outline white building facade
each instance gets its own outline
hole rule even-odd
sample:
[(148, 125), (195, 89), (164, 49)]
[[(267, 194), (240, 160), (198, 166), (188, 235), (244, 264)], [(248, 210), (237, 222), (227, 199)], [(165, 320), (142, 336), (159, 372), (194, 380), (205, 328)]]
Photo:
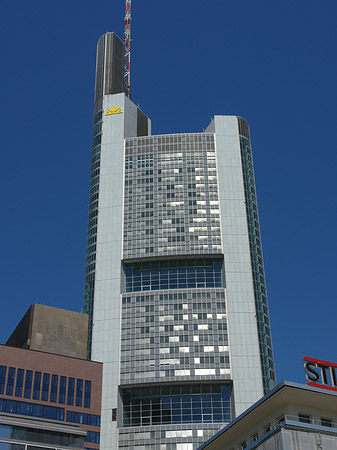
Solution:
[(121, 92), (119, 67), (120, 41), (113, 33), (108, 33), (99, 40), (97, 60), (94, 130), (88, 230), (85, 299), (84, 308), (90, 318), (89, 358), (104, 362), (101, 437), (101, 449), (131, 449), (192, 450), (260, 398), (274, 386), (275, 380), (250, 140), (248, 124), (242, 119), (232, 116), (215, 116), (205, 132), (152, 136), (150, 120), (131, 102), (128, 93)]

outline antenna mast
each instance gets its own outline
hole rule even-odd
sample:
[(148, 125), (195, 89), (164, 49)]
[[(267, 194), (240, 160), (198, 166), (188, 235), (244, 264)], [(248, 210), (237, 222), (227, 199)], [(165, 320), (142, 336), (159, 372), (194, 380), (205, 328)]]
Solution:
[(124, 87), (130, 91), (130, 56), (131, 34), (131, 0), (126, 0), (125, 18), (124, 49)]

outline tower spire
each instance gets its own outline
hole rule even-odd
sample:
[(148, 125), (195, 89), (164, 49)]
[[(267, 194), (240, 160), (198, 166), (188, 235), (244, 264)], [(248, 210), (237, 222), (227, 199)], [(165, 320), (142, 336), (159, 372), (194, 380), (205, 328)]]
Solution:
[(130, 91), (130, 56), (131, 34), (131, 0), (126, 0), (125, 16), (124, 49), (124, 87)]

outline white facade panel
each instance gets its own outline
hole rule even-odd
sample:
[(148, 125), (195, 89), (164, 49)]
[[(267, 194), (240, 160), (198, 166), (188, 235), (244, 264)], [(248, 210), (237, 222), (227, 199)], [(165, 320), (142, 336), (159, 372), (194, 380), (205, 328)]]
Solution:
[[(112, 409), (117, 408), (119, 376), (120, 320), (121, 266), (122, 239), (123, 187), (124, 137), (137, 136), (137, 108), (124, 94), (106, 95), (103, 100), (103, 120), (102, 129), (99, 201), (95, 281), (95, 300), (93, 314), (92, 351), (91, 359), (103, 362), (102, 406), (101, 427), (101, 441), (100, 446), (101, 450), (116, 448), (111, 444), (117, 440), (117, 423), (112, 421)], [(114, 114), (106, 115), (109, 110), (118, 111)]]
[(254, 291), (252, 277), (244, 192), (237, 118), (233, 116), (216, 116), (206, 131), (214, 130), (216, 134), (216, 140), (218, 175), (224, 258), (228, 312), (229, 339), (234, 392), (235, 414), (240, 414), (254, 402), (263, 396), (263, 389), (259, 346), (255, 313)]

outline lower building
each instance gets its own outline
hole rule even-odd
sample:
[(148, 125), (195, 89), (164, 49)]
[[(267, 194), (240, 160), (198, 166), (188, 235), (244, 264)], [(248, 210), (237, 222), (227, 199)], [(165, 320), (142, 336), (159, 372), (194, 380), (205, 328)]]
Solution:
[(0, 345), (0, 443), (4, 441), (5, 449), (8, 444), (13, 445), (19, 440), (30, 442), (26, 445), (30, 446), (37, 442), (43, 443), (43, 448), (84, 448), (94, 450), (99, 450), (100, 430), (102, 364), (77, 358), (69, 357), (48, 353)]
[(78, 425), (74, 425), (63, 423), (58, 423), (54, 421), (46, 419), (31, 417), (24, 417), (17, 415), (0, 413), (0, 446), (1, 450), (66, 450), (84, 449), (84, 441), (87, 433)]
[(288, 382), (283, 382), (277, 386), (268, 394), (202, 445), (198, 450), (317, 450), (337, 450), (337, 392)]

